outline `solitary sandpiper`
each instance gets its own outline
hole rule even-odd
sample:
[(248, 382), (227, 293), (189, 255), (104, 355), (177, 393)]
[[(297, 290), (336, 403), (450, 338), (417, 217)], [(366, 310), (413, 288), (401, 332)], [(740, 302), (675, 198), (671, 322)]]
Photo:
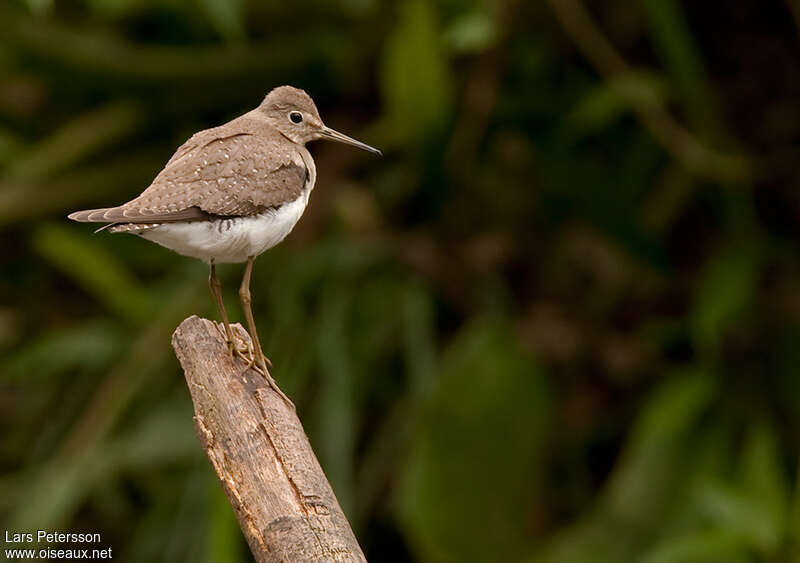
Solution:
[[(74, 221), (106, 223), (108, 231), (136, 234), (183, 255), (201, 259), (210, 265), (209, 285), (221, 317), (229, 350), (256, 368), (276, 391), (288, 401), (272, 379), (258, 336), (251, 307), (250, 280), (254, 259), (286, 238), (302, 215), (316, 180), (316, 166), (305, 144), (318, 139), (327, 139), (349, 144), (376, 154), (381, 154), (379, 150), (325, 126), (312, 99), (302, 90), (287, 85), (272, 89), (257, 108), (223, 125), (196, 133), (180, 147), (147, 189), (135, 199), (116, 207), (79, 211), (68, 215)], [(239, 294), (254, 349), (249, 357), (235, 344), (215, 269), (217, 263), (246, 263)]]

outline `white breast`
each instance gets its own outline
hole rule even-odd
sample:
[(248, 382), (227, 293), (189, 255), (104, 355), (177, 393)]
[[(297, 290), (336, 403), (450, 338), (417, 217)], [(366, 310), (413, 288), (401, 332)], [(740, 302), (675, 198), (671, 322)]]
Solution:
[(281, 242), (291, 231), (302, 215), (308, 201), (311, 189), (305, 189), (300, 197), (292, 202), (252, 217), (223, 218), (207, 221), (202, 221), (167, 223), (139, 232), (142, 237), (183, 255), (200, 259), (207, 262), (224, 263), (239, 263), (247, 261), (248, 257), (258, 255)]

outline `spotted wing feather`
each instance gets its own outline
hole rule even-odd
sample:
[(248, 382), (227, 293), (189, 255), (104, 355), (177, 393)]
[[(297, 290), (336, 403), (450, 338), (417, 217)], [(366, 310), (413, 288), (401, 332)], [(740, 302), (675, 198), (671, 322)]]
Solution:
[(131, 223), (151, 223), (202, 219), (211, 216), (250, 216), (294, 200), (301, 195), (307, 176), (307, 171), (299, 154), (293, 144), (279, 136), (265, 136), (248, 133), (223, 134), (212, 129), (195, 135), (181, 146), (148, 188), (138, 197), (119, 207), (75, 212), (69, 218), (80, 221)]

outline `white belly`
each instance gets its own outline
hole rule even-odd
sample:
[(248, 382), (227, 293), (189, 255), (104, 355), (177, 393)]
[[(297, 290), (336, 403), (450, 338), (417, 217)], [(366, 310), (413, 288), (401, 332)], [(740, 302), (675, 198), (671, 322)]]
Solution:
[(304, 194), (294, 201), (278, 208), (252, 217), (225, 218), (208, 221), (201, 221), (168, 223), (142, 231), (139, 235), (144, 238), (183, 255), (200, 259), (207, 262), (224, 263), (239, 263), (247, 261), (248, 257), (258, 255), (281, 242), (291, 231), (301, 216), (307, 204), (310, 190), (304, 190)]

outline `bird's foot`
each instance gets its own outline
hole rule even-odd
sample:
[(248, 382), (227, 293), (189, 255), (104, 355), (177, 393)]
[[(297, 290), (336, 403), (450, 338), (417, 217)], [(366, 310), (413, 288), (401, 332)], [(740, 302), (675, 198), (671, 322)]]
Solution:
[[(236, 357), (238, 351), (242, 351), (247, 349), (236, 345), (237, 344), (234, 340), (234, 338), (229, 337), (226, 333), (223, 327), (220, 323), (214, 322), (213, 324), (216, 329), (224, 341), (227, 348), (232, 357)], [(244, 343), (243, 339), (240, 343)]]
[(242, 346), (229, 345), (229, 350), (234, 358), (241, 358), (247, 365), (246, 370), (250, 368), (255, 363), (255, 354), (252, 345), (246, 341), (242, 341)]
[(296, 408), (292, 401), (288, 397), (278, 386), (270, 374), (269, 370), (273, 367), (272, 363), (263, 353), (259, 356), (255, 351), (251, 341), (243, 339), (238, 339), (238, 343), (228, 339), (222, 327), (217, 323), (213, 323), (225, 341), (229, 352), (234, 359), (238, 357), (243, 360), (246, 364), (240, 375), (242, 375), (250, 369), (254, 370), (265, 378), (270, 387), (284, 400), (291, 409), (295, 410)]
[(224, 330), (218, 323), (214, 323), (215, 326), (224, 340), (229, 353), (233, 359), (240, 358), (246, 362), (251, 367), (254, 363), (255, 354), (251, 343), (241, 337), (237, 339), (234, 335), (233, 339), (229, 339)]

